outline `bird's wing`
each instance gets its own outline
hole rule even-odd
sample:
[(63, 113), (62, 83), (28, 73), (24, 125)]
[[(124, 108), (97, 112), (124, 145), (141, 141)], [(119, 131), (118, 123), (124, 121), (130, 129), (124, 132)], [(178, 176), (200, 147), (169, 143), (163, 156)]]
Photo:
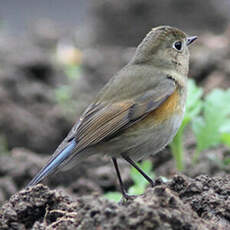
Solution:
[(80, 119), (80, 121), (72, 133), (67, 140), (72, 140), (74, 137), (77, 142), (77, 146), (78, 152), (87, 147), (96, 144), (106, 138), (106, 139), (121, 129), (128, 126), (132, 125), (136, 120), (140, 120), (146, 116), (150, 112), (154, 110), (160, 106), (176, 89), (176, 85), (174, 81), (170, 78), (166, 78), (160, 81), (153, 89), (146, 91), (136, 97), (135, 99), (125, 100), (111, 104), (102, 102), (98, 104), (97, 103), (90, 105)]

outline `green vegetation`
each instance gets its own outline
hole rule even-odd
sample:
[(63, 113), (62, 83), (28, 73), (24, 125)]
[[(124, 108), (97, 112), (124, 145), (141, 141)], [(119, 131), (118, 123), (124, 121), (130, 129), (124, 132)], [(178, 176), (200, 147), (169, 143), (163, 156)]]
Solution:
[(230, 90), (223, 91), (225, 90), (216, 89), (206, 96), (202, 110), (202, 116), (198, 116), (194, 121), (192, 125), (193, 130), (196, 137), (197, 147), (195, 153), (193, 157), (193, 161), (195, 164), (199, 156), (202, 151), (208, 149), (208, 148), (217, 146), (221, 144), (226, 144), (230, 142), (228, 138), (230, 134), (230, 108), (229, 104), (230, 100)]
[[(132, 179), (134, 183), (128, 190), (128, 193), (132, 195), (137, 195), (142, 194), (145, 190), (145, 189), (148, 184), (148, 183), (138, 171), (133, 167), (132, 167), (130, 171), (130, 174)], [(154, 174), (152, 170), (152, 165), (151, 161), (147, 160), (146, 160), (141, 163), (137, 165), (144, 170), (146, 174), (150, 176), (152, 178), (154, 178)], [(106, 198), (113, 201), (119, 202), (122, 197), (122, 194), (119, 192), (109, 192), (105, 194), (105, 196)]]
[(59, 87), (55, 89), (55, 98), (57, 102), (63, 109), (67, 114), (73, 114), (75, 110), (72, 108), (75, 108), (74, 104), (76, 103), (72, 100), (73, 85), (74, 81), (74, 80), (80, 76), (81, 72), (81, 66), (79, 65), (65, 65), (64, 67), (64, 71), (66, 75), (67, 81), (68, 82), (64, 85), (60, 86)]
[[(170, 146), (176, 163), (177, 169), (181, 171), (184, 169), (184, 165), (183, 158), (184, 154), (183, 143), (183, 139), (185, 128), (190, 123), (193, 132), (196, 139), (196, 146), (192, 161), (195, 165), (199, 157), (201, 152), (212, 147), (215, 147), (221, 144), (225, 144), (225, 145), (230, 147), (230, 108), (229, 104), (230, 100), (230, 89), (228, 90), (215, 89), (202, 99), (203, 94), (203, 90), (195, 85), (194, 80), (189, 80), (188, 89), (188, 95), (184, 120), (176, 136)], [(226, 162), (230, 162), (229, 158)]]

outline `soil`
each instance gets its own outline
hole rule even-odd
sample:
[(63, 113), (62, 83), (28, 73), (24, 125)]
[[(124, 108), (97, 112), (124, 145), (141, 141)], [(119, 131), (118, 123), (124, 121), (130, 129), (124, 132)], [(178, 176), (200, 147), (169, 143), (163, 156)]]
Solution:
[(0, 210), (0, 229), (89, 229), (93, 230), (104, 229), (125, 229), (123, 230), (132, 229), (157, 229), (168, 230), (172, 229), (195, 230), (203, 230), (208, 229), (217, 230), (230, 228), (230, 203), (229, 199), (230, 191), (230, 176), (212, 178), (203, 175), (192, 179), (182, 175), (175, 175), (169, 182), (163, 183), (159, 178), (155, 182), (155, 186), (146, 190), (144, 194), (136, 197), (132, 200), (122, 201), (118, 204), (107, 200), (97, 194), (86, 196), (77, 196), (73, 197), (57, 190), (50, 190), (47, 186), (39, 185), (22, 190), (18, 193), (12, 196), (8, 202), (4, 204)]

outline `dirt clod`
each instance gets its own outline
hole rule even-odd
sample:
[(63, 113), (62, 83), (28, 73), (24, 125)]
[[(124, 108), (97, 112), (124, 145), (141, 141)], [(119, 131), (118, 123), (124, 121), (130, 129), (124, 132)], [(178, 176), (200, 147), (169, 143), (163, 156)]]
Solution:
[(230, 201), (229, 197), (230, 191), (230, 176), (210, 178), (204, 175), (192, 179), (182, 175), (176, 175), (169, 182), (156, 185), (152, 188), (147, 189), (143, 195), (137, 196), (134, 200), (117, 204), (106, 199), (102, 196), (97, 195), (93, 195), (71, 198), (70, 196), (56, 190), (49, 190), (48, 187), (41, 185), (25, 189), (14, 195), (10, 198), (9, 202), (5, 203), (0, 210), (0, 229), (90, 229), (94, 230), (103, 229), (165, 229), (202, 230), (209, 229), (216, 230), (230, 228)]

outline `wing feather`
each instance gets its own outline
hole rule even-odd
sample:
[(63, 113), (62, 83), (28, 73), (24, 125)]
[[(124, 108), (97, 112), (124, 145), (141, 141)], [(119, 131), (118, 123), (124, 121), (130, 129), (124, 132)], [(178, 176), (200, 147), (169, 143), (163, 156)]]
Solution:
[(125, 128), (131, 126), (135, 122), (140, 120), (145, 117), (148, 113), (152, 111), (158, 107), (173, 93), (176, 88), (175, 82), (171, 79), (166, 78), (164, 81), (160, 81), (157, 87), (142, 94), (131, 100), (127, 100), (111, 104), (106, 103), (92, 104), (86, 111), (80, 119), (80, 123), (75, 131), (74, 136), (78, 143), (77, 147), (79, 151), (89, 146), (96, 144), (104, 139), (106, 139), (111, 136), (118, 131)]

